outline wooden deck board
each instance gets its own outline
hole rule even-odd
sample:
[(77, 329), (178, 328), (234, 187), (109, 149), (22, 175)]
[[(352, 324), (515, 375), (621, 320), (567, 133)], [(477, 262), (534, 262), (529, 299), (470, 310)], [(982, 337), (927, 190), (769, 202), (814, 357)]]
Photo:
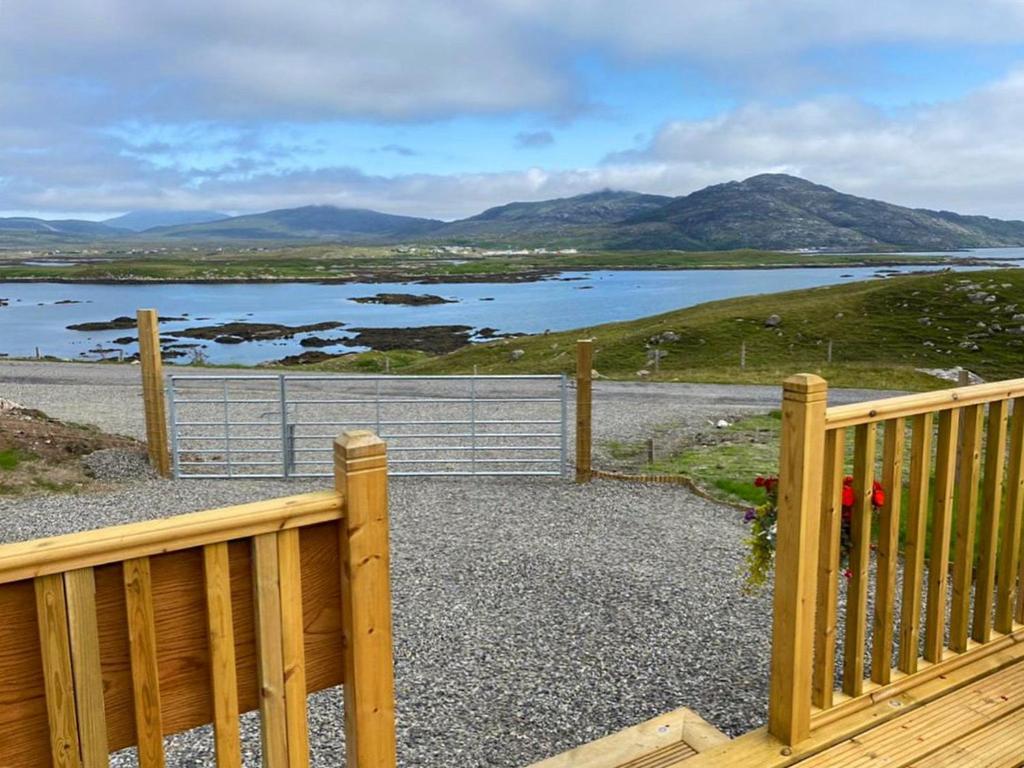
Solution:
[(655, 718), (560, 754), (535, 764), (531, 768), (667, 768), (678, 764), (709, 748), (728, 741), (728, 737), (718, 731), (690, 709), (682, 708)]
[(1024, 708), (1024, 663), (1018, 663), (1008, 668), (983, 678), (919, 708), (799, 762), (800, 768), (869, 768), (873, 766), (908, 766), (925, 759), (929, 755), (952, 744), (997, 720)]
[(910, 768), (1015, 768), (1024, 762), (1024, 708), (1006, 717), (1002, 718), (916, 763)]
[[(850, 715), (849, 724), (835, 721), (823, 730), (844, 732), (848, 735), (823, 736), (827, 739), (803, 754), (790, 755), (773, 740), (755, 743), (758, 734), (752, 732), (732, 743), (689, 710), (678, 710), (535, 764), (533, 768), (688, 768), (696, 763), (705, 768), (734, 768), (738, 766), (813, 768), (1015, 768), (1024, 765), (1024, 661), (1018, 654), (1015, 660), (946, 693), (866, 729), (861, 725), (863, 712)], [(682, 739), (680, 725), (685, 722), (700, 724), (715, 738), (698, 744), (690, 735)], [(878, 704), (885, 709), (899, 701), (905, 707), (914, 697), (898, 697)]]

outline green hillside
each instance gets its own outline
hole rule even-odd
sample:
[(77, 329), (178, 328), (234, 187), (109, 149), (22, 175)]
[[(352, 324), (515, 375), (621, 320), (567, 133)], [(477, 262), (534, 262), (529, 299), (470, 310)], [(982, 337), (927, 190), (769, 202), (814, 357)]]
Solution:
[[(963, 366), (988, 379), (1024, 377), (1024, 271), (1005, 269), (889, 278), (813, 289), (724, 300), (633, 321), (474, 345), (445, 356), (412, 358), (404, 371), (419, 373), (471, 372), (476, 365), (481, 373), (549, 373), (574, 371), (576, 339), (594, 337), (597, 372), (610, 378), (722, 382), (776, 383), (796, 371), (818, 372), (838, 386), (934, 389), (937, 380), (916, 369)], [(665, 355), (656, 374), (647, 346), (654, 336)], [(746, 344), (746, 369), (739, 369), (740, 343)], [(829, 338), (833, 343), (833, 364), (826, 363)], [(776, 328), (765, 325), (774, 314), (780, 319)]]

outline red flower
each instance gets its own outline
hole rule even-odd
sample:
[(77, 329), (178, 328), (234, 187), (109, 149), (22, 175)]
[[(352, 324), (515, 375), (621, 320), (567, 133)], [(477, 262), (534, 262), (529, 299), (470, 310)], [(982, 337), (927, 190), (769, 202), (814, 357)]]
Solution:
[(766, 479), (762, 476), (756, 476), (754, 483), (755, 487), (764, 487), (766, 484)]
[(842, 505), (845, 507), (852, 507), (855, 502), (855, 497), (854, 490), (851, 485), (849, 485), (844, 483), (842, 491)]
[(873, 506), (878, 507), (884, 506), (886, 499), (885, 491), (879, 482), (875, 481), (873, 484), (872, 501)]

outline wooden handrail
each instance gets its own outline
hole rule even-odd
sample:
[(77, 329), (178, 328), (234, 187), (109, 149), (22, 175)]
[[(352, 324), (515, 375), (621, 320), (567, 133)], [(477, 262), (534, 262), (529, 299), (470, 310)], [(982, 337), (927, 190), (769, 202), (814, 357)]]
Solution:
[(311, 525), (341, 518), (343, 498), (336, 492), (315, 492), (154, 520), (0, 546), (0, 584), (23, 579), (196, 547), (231, 539), (245, 538), (264, 533)]
[(212, 723), (218, 765), (225, 768), (241, 766), (240, 714), (259, 709), (263, 758), (267, 766), (304, 766), (309, 760), (307, 694), (344, 684), (347, 765), (353, 768), (392, 768), (396, 765), (390, 586), (386, 447), (376, 434), (350, 431), (334, 442), (335, 489), (0, 547), (0, 715), (0, 763), (9, 768), (101, 768), (112, 752), (136, 745), (141, 768), (163, 768), (165, 736)]
[(849, 427), (901, 417), (908, 417), (926, 413), (933, 413), (975, 405), (979, 405), (1024, 396), (1024, 378), (934, 391), (831, 407), (826, 410), (825, 425), (828, 430)]
[[(807, 374), (788, 378), (784, 385), (780, 450), (773, 639), (768, 732), (790, 746), (838, 718), (1024, 640), (1024, 569), (1020, 544), (1024, 520), (1024, 379), (904, 396), (825, 409), (826, 384), (821, 378)], [(837, 693), (832, 673), (836, 646), (836, 583), (841, 539), (849, 549), (847, 611), (843, 641), (842, 693)], [(906, 534), (900, 631), (895, 637), (895, 605), (903, 492), (909, 490), (905, 521)], [(870, 551), (878, 528), (877, 578), (869, 583)], [(852, 475), (846, 478), (845, 442), (853, 432)], [(973, 568), (976, 532), (980, 532), (978, 575)], [(910, 425), (909, 475), (903, 472)], [(926, 531), (930, 566), (924, 579)], [(879, 438), (884, 438), (880, 468), (876, 454)], [(873, 616), (867, 615), (871, 590), (875, 595)], [(871, 651), (871, 672), (866, 675), (865, 653)], [(895, 669), (891, 662), (894, 650), (899, 650)], [(851, 498), (842, 503), (844, 484)], [(885, 499), (876, 497), (876, 480)], [(868, 624), (874, 625), (868, 649)], [(923, 634), (923, 658), (918, 644)]]

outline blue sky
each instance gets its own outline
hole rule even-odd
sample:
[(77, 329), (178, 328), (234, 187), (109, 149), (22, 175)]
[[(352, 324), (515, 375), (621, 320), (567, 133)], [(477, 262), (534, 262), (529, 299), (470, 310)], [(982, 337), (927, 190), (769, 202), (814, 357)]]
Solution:
[(714, 2), (540, 0), (376, 0), (371, 4), (332, 0), (189, 0), (131, 3), (126, 0), (42, 0), (0, 4), (0, 213), (99, 218), (138, 208), (213, 208), (236, 213), (321, 202), (452, 219), (504, 202), (575, 194), (610, 187), (676, 195), (761, 172), (789, 172), (850, 192), (916, 205), (1024, 219), (1024, 4), (1018, 0), (893, 0), (883, 5), (812, 0), (718, 0)]

